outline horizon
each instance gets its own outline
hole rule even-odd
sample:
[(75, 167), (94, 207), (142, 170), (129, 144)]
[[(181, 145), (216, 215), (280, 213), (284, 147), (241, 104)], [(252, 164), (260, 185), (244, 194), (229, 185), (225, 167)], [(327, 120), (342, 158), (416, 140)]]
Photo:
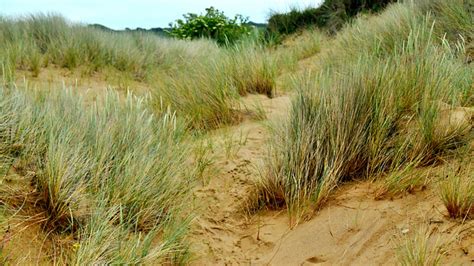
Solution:
[(115, 30), (123, 30), (127, 28), (133, 29), (138, 28), (164, 28), (177, 19), (181, 19), (183, 14), (191, 13), (195, 13), (199, 14), (204, 12), (206, 8), (212, 6), (224, 12), (226, 16), (231, 17), (238, 14), (248, 17), (250, 21), (257, 23), (266, 23), (271, 12), (283, 12), (288, 11), (291, 7), (301, 8), (317, 6), (321, 4), (322, 0), (273, 0), (259, 1), (245, 0), (237, 2), (229, 1), (203, 0), (196, 1), (184, 0), (169, 1), (167, 0), (128, 0), (116, 1), (106, 0), (102, 1), (86, 0), (82, 1), (70, 0), (4, 0), (0, 2), (0, 16), (16, 17), (40, 13), (50, 13), (59, 14), (63, 16), (71, 22), (89, 24), (99, 24)]

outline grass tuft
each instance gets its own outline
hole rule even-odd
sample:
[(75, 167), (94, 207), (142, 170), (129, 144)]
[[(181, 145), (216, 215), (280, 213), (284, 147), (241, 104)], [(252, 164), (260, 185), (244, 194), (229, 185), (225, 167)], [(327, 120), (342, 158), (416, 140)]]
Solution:
[(397, 246), (396, 253), (398, 260), (401, 265), (418, 265), (422, 266), (427, 265), (441, 265), (441, 257), (443, 253), (443, 249), (439, 242), (439, 239), (436, 240), (431, 238), (431, 231), (427, 228), (418, 228), (414, 233), (410, 233), (407, 235), (399, 236), (397, 240)]
[(470, 219), (474, 218), (474, 173), (468, 170), (467, 166), (464, 170), (461, 166), (457, 171), (450, 171), (438, 188), (441, 199), (447, 210), (450, 217), (457, 219)]

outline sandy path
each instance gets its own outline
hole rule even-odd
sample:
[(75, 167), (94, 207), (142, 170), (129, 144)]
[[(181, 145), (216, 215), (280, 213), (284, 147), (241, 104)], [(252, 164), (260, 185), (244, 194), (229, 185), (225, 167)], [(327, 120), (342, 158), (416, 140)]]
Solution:
[[(258, 175), (266, 152), (266, 142), (268, 137), (266, 121), (253, 121), (249, 119), (240, 124), (224, 130), (218, 130), (210, 135), (210, 139), (215, 145), (215, 161), (213, 167), (216, 171), (210, 178), (210, 182), (206, 185), (197, 188), (195, 192), (196, 202), (205, 206), (200, 206), (201, 214), (196, 220), (193, 227), (191, 239), (194, 245), (193, 252), (197, 257), (195, 263), (196, 265), (209, 264), (230, 264), (249, 263), (252, 259), (246, 248), (247, 246), (258, 247), (260, 243), (252, 239), (248, 232), (248, 228), (252, 222), (246, 218), (243, 206), (252, 192), (253, 182)], [(289, 97), (283, 96), (270, 99), (260, 95), (250, 95), (244, 99), (245, 104), (250, 107), (257, 103), (265, 111), (269, 120), (273, 120), (285, 114), (290, 102)], [(228, 138), (232, 138), (235, 143), (242, 142), (234, 147), (235, 150), (230, 158), (224, 152)]]

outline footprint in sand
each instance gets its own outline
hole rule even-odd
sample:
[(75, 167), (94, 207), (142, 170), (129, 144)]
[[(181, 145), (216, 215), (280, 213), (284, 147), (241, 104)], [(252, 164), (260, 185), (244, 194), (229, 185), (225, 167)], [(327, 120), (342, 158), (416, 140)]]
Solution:
[(322, 259), (315, 256), (314, 256), (312, 257), (311, 257), (307, 259), (305, 259), (307, 260), (300, 265), (304, 265), (319, 264), (324, 262), (326, 261)]

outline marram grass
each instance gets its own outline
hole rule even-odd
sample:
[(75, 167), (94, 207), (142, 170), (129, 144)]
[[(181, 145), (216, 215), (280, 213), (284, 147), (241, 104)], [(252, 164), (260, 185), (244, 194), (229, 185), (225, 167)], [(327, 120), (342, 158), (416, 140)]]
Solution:
[[(339, 33), (333, 41), (336, 45), (328, 50), (329, 55), (340, 52), (331, 63), (332, 56), (323, 57), (321, 71), (304, 75), (295, 81), (293, 86), (298, 92), (293, 102), (289, 117), (275, 131), (267, 163), (267, 173), (260, 182), (260, 200), (268, 206), (279, 207), (286, 205), (293, 225), (323, 204), (333, 190), (342, 182), (353, 179), (390, 175), (396, 182), (389, 181), (389, 190), (409, 189), (412, 185), (405, 182), (404, 188), (397, 187), (396, 172), (402, 173), (408, 168), (433, 164), (446, 150), (461, 146), (466, 142), (462, 130), (452, 132), (448, 135), (438, 133), (440, 107), (439, 102), (454, 106), (468, 104), (472, 94), (472, 70), (459, 55), (463, 53), (463, 46), (449, 44), (443, 37), (436, 35), (436, 19), (429, 14), (424, 15), (413, 3), (391, 5), (379, 16), (369, 19), (361, 18)], [(405, 14), (402, 20), (391, 19), (395, 13)], [(365, 34), (356, 37), (363, 27)], [(350, 40), (344, 48), (337, 46)], [(397, 35), (389, 38), (388, 33)], [(391, 31), (395, 27), (400, 30)]]
[(189, 175), (194, 171), (186, 166), (185, 159), (190, 150), (183, 144), (185, 125), (170, 111), (156, 115), (147, 110), (144, 99), (129, 95), (121, 101), (117, 93), (110, 91), (91, 106), (86, 106), (80, 96), (67, 89), (61, 89), (48, 92), (41, 92), (28, 89), (10, 89), (0, 88), (0, 117), (9, 117), (1, 128), (2, 144), (2, 153), (17, 158), (14, 167), (35, 173), (31, 180), (37, 191), (36, 206), (47, 214), (47, 220), (42, 224), (45, 230), (59, 234), (74, 234), (77, 240), (65, 255), (71, 264), (124, 263), (159, 263), (187, 260), (187, 244), (183, 241), (190, 218), (192, 206), (188, 204), (193, 177)]

